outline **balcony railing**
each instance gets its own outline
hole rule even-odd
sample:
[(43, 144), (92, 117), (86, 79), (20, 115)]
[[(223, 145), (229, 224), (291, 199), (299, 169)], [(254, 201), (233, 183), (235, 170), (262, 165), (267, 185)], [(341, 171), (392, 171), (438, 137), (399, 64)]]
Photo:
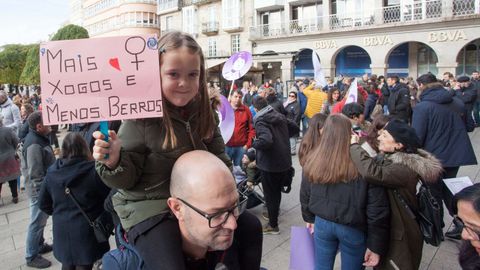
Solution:
[(206, 35), (213, 35), (218, 33), (219, 29), (219, 23), (214, 21), (210, 21), (212, 22), (202, 23), (202, 33)]
[(220, 1), (218, 0), (183, 0), (183, 6), (198, 5), (202, 5), (217, 1)]
[(429, 23), (460, 18), (467, 16), (476, 16), (480, 18), (480, 0), (453, 0), (453, 6), (442, 6), (442, 0), (432, 0), (410, 5), (400, 5), (384, 7), (379, 9), (373, 9), (360, 12), (345, 14), (334, 14), (327, 16), (293, 20), (287, 22), (266, 24), (254, 26), (250, 28), (250, 36), (251, 40), (269, 38), (296, 36), (301, 35), (322, 33), (334, 31), (347, 31), (364, 28), (378, 27), (382, 27), (390, 25), (403, 25), (423, 23)]
[(476, 0), (454, 0), (453, 3), (453, 15), (457, 16), (462, 15), (469, 15), (476, 14), (480, 13), (480, 1)]
[(232, 15), (226, 18), (224, 18), (222, 25), (222, 30), (229, 33), (238, 32), (243, 30), (243, 19), (241, 16), (241, 14), (234, 14), (236, 15)]

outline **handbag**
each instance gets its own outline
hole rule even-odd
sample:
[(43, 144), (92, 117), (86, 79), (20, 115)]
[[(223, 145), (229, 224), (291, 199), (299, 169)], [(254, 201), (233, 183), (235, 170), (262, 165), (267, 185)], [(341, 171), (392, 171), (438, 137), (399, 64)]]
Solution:
[(441, 211), (441, 206), (436, 199), (431, 193), (430, 189), (422, 179), (420, 179), (421, 185), (416, 195), (419, 207), (415, 213), (400, 193), (396, 190), (394, 190), (394, 194), (395, 194), (410, 216), (417, 221), (424, 240), (427, 244), (434, 246), (439, 246), (444, 239), (442, 227), (443, 215)]
[(103, 211), (93, 222), (81, 207), (73, 195), (70, 188), (66, 187), (65, 192), (72, 200), (78, 208), (87, 221), (89, 225), (93, 228), (94, 234), (98, 243), (108, 242), (110, 236), (113, 235), (113, 227), (114, 229), (113, 221), (111, 215), (107, 211)]

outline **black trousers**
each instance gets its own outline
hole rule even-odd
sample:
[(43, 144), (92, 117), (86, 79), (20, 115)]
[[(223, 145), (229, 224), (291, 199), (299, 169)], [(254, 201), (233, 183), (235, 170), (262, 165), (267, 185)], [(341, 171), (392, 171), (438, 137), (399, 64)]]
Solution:
[[(8, 181), (9, 187), (11, 191), (12, 197), (14, 198), (18, 197), (17, 183), (17, 179), (13, 179), (13, 180)], [(0, 183), (0, 195), (2, 189), (3, 183)]]
[(285, 180), (283, 179), (289, 176), (288, 171), (278, 173), (274, 172), (267, 172), (260, 169), (261, 175), (261, 180), (268, 213), (269, 220), (269, 224), (273, 227), (278, 227), (278, 219), (282, 193), (281, 194), (281, 189)]
[[(186, 269), (181, 244), (182, 240), (177, 220), (169, 214), (161, 214), (148, 219), (136, 225), (128, 231), (127, 235), (129, 240), (134, 246), (144, 261), (146, 269), (153, 270), (182, 270)], [(253, 215), (246, 211), (238, 217), (234, 242), (225, 255), (224, 261), (228, 269), (251, 270), (259, 269), (261, 260), (263, 238), (261, 225), (259, 220)]]
[(77, 266), (71, 265), (63, 265), (62, 263), (62, 268), (60, 269), (65, 270), (91, 270), (93, 267), (93, 265), (75, 265)]
[(259, 270), (261, 261), (263, 240), (262, 225), (256, 216), (247, 211), (240, 215), (237, 221), (237, 228), (235, 231), (233, 244), (227, 251), (224, 259), (224, 263), (228, 268), (230, 270)]
[(436, 198), (439, 205), (442, 205), (441, 209), (443, 217), (443, 201), (450, 215), (453, 216), (456, 208), (453, 201), (453, 195), (445, 184), (442, 179), (449, 178), (456, 178), (459, 168), (460, 167), (444, 167), (444, 172), (441, 177), (436, 183), (429, 185), (431, 190), (432, 195)]

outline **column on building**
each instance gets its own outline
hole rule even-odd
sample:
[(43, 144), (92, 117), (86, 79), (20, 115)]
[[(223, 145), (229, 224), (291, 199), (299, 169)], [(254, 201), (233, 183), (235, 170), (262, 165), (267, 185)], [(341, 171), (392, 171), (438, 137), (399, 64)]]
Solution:
[(383, 24), (383, 16), (383, 0), (374, 0), (374, 6), (373, 4), (374, 14), (374, 24), (379, 25)]
[(442, 0), (442, 17), (452, 17), (453, 15), (453, 0)]
[(322, 10), (323, 18), (323, 30), (328, 31), (330, 30), (330, 23), (331, 5), (331, 1), (327, 0), (329, 1), (324, 1), (322, 2), (322, 6), (323, 12)]
[(371, 74), (376, 74), (378, 76), (383, 75), (385, 76), (387, 74), (388, 64), (372, 64), (374, 63), (370, 64), (371, 72)]
[(408, 63), (409, 63), (408, 68), (408, 74), (413, 77), (416, 78), (419, 76), (418, 71), (418, 60), (417, 62), (418, 56), (418, 47), (419, 43), (415, 42), (409, 42), (409, 46), (408, 55), (409, 58)]
[(291, 10), (290, 12), (291, 7), (288, 1), (286, 1), (284, 7), (284, 19), (282, 27), (285, 29), (282, 29), (288, 33), (290, 33), (291, 29), (290, 28), (290, 24), (291, 16), (290, 18)]
[[(292, 59), (286, 59), (281, 61), (281, 69), (282, 77), (281, 75), (282, 83), (283, 81), (285, 86), (286, 84), (286, 82), (292, 80)], [(284, 87), (283, 92), (283, 96), (287, 96), (288, 92), (289, 88), (288, 90), (287, 87)]]

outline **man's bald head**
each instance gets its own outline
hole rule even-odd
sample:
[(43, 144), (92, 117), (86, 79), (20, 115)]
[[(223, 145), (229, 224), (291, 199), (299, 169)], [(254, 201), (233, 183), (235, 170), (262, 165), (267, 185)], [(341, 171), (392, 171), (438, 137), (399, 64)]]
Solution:
[(170, 192), (172, 197), (186, 198), (190, 197), (194, 194), (211, 191), (212, 187), (218, 186), (233, 185), (236, 189), (234, 180), (230, 171), (224, 163), (219, 158), (207, 151), (196, 150), (184, 154), (179, 158), (177, 160), (172, 170), (170, 186)]

